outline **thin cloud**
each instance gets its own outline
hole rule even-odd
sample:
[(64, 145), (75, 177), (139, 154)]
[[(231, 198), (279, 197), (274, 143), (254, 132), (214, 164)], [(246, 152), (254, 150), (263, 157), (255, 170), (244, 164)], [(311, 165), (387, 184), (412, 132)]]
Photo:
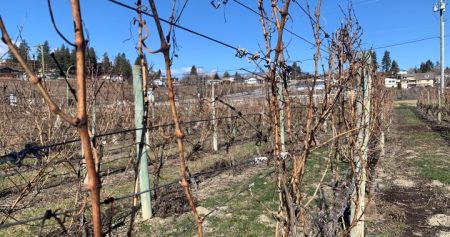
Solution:
[(190, 69), (192, 68), (188, 67), (183, 67), (181, 68), (175, 69), (171, 69), (171, 71), (172, 75), (179, 76), (180, 76), (190, 73)]
[[(175, 69), (171, 69), (171, 73), (176, 76), (182, 76), (190, 73), (191, 69), (191, 67), (180, 67), (182, 68)], [(199, 74), (204, 74), (205, 72), (204, 68), (202, 67), (196, 67), (198, 75)]]

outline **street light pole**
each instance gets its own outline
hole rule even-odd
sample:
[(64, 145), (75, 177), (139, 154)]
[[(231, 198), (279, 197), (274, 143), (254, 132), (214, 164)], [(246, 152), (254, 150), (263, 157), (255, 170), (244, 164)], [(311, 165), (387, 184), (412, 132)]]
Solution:
[(444, 18), (443, 13), (445, 12), (446, 4), (444, 0), (439, 0), (439, 3), (436, 3), (434, 7), (434, 12), (438, 12), (439, 10), (440, 16), (440, 87), (438, 99), (438, 123), (441, 123), (442, 119), (442, 113), (441, 111), (444, 98), (445, 79), (444, 68), (445, 68), (444, 61)]

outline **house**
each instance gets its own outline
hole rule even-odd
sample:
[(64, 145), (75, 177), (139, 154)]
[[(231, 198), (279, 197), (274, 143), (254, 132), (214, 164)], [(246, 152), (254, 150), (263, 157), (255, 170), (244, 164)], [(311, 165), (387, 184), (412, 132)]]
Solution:
[(433, 72), (428, 72), (426, 73), (416, 73), (415, 75), (416, 83), (416, 87), (434, 87), (435, 75)]
[(122, 75), (104, 75), (101, 77), (104, 81), (105, 80), (113, 82), (117, 82), (121, 83), (125, 80), (124, 79)]
[(400, 81), (401, 89), (406, 89), (411, 87), (415, 87), (416, 83), (414, 74), (410, 74), (406, 73), (404, 74), (400, 74), (398, 77)]
[[(297, 89), (297, 91), (304, 91), (308, 90), (313, 87), (314, 79), (310, 79), (306, 80), (301, 80), (300, 82), (296, 83)], [(314, 86), (314, 90), (324, 90), (325, 88), (325, 79), (317, 79), (315, 82)]]
[(235, 78), (233, 77), (225, 77), (222, 79), (224, 82), (227, 82), (231, 83), (235, 81)]
[(262, 84), (265, 81), (259, 77), (252, 77), (250, 78), (245, 80), (244, 83), (250, 85)]
[(152, 80), (154, 81), (152, 82), (154, 86), (161, 87), (161, 86), (165, 86), (165, 83), (160, 79), (154, 79), (156, 80)]
[(0, 78), (3, 79), (16, 79), (20, 78), (23, 73), (22, 73), (18, 70), (16, 70), (10, 67), (5, 66), (0, 68)]
[(210, 85), (214, 85), (222, 83), (221, 82), (221, 80), (215, 79), (210, 79), (212, 80), (207, 80), (207, 84)]
[(428, 72), (426, 73), (422, 73), (406, 74), (402, 74), (398, 76), (401, 86), (402, 89), (418, 87), (433, 87), (436, 79), (436, 75), (432, 72)]
[(388, 88), (396, 88), (397, 86), (397, 79), (395, 78), (387, 78), (383, 79), (385, 80), (385, 87)]

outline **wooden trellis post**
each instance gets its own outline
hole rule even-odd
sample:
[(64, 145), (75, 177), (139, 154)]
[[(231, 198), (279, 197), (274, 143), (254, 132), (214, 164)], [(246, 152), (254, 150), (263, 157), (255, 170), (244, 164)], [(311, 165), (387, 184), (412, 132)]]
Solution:
[(359, 130), (357, 138), (354, 162), (356, 166), (355, 173), (355, 188), (352, 194), (351, 205), (351, 220), (356, 222), (355, 226), (351, 229), (350, 236), (353, 237), (364, 237), (364, 217), (365, 203), (367, 156), (367, 149), (370, 132), (370, 113), (371, 101), (370, 97), (371, 91), (371, 77), (370, 72), (371, 70), (366, 62), (371, 62), (371, 57), (370, 53), (359, 53), (359, 58), (364, 61), (363, 64), (359, 70), (359, 78), (357, 87), (360, 93), (357, 93), (356, 110), (357, 108), (357, 126)]

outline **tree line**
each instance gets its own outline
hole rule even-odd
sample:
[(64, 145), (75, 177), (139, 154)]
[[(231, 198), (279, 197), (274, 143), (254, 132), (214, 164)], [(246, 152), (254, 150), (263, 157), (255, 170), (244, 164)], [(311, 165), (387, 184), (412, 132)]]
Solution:
[[(35, 50), (30, 47), (26, 40), (22, 40), (18, 45), (19, 54), (23, 57), (34, 70), (35, 72), (44, 73), (42, 72), (48, 73), (54, 71), (59, 71), (57, 63), (60, 65), (61, 69), (64, 73), (70, 68), (69, 74), (72, 74), (75, 69), (75, 48), (71, 49), (64, 44), (52, 51), (48, 41), (45, 41), (37, 46)], [(94, 73), (94, 75), (104, 75), (104, 74), (121, 76), (126, 80), (130, 80), (132, 73), (131, 63), (124, 53), (118, 53), (112, 61), (109, 57), (108, 53), (104, 52), (101, 58), (98, 58), (96, 51), (93, 47), (86, 47), (86, 64), (88, 69), (88, 73)], [(9, 52), (6, 61), (12, 63), (18, 63), (17, 59)]]
[[(396, 60), (391, 60), (390, 52), (386, 50), (384, 53), (381, 63), (381, 71), (392, 75), (395, 76), (399, 73), (400, 69), (398, 64)], [(408, 71), (410, 73), (424, 73), (431, 72), (438, 73), (440, 70), (440, 64), (438, 61), (434, 63), (429, 58), (427, 61), (421, 62), (419, 67), (410, 68)], [(377, 57), (375, 52), (372, 52), (372, 64), (376, 67), (378, 68), (379, 66), (377, 62)], [(446, 72), (450, 72), (450, 68), (446, 66), (445, 70)]]

